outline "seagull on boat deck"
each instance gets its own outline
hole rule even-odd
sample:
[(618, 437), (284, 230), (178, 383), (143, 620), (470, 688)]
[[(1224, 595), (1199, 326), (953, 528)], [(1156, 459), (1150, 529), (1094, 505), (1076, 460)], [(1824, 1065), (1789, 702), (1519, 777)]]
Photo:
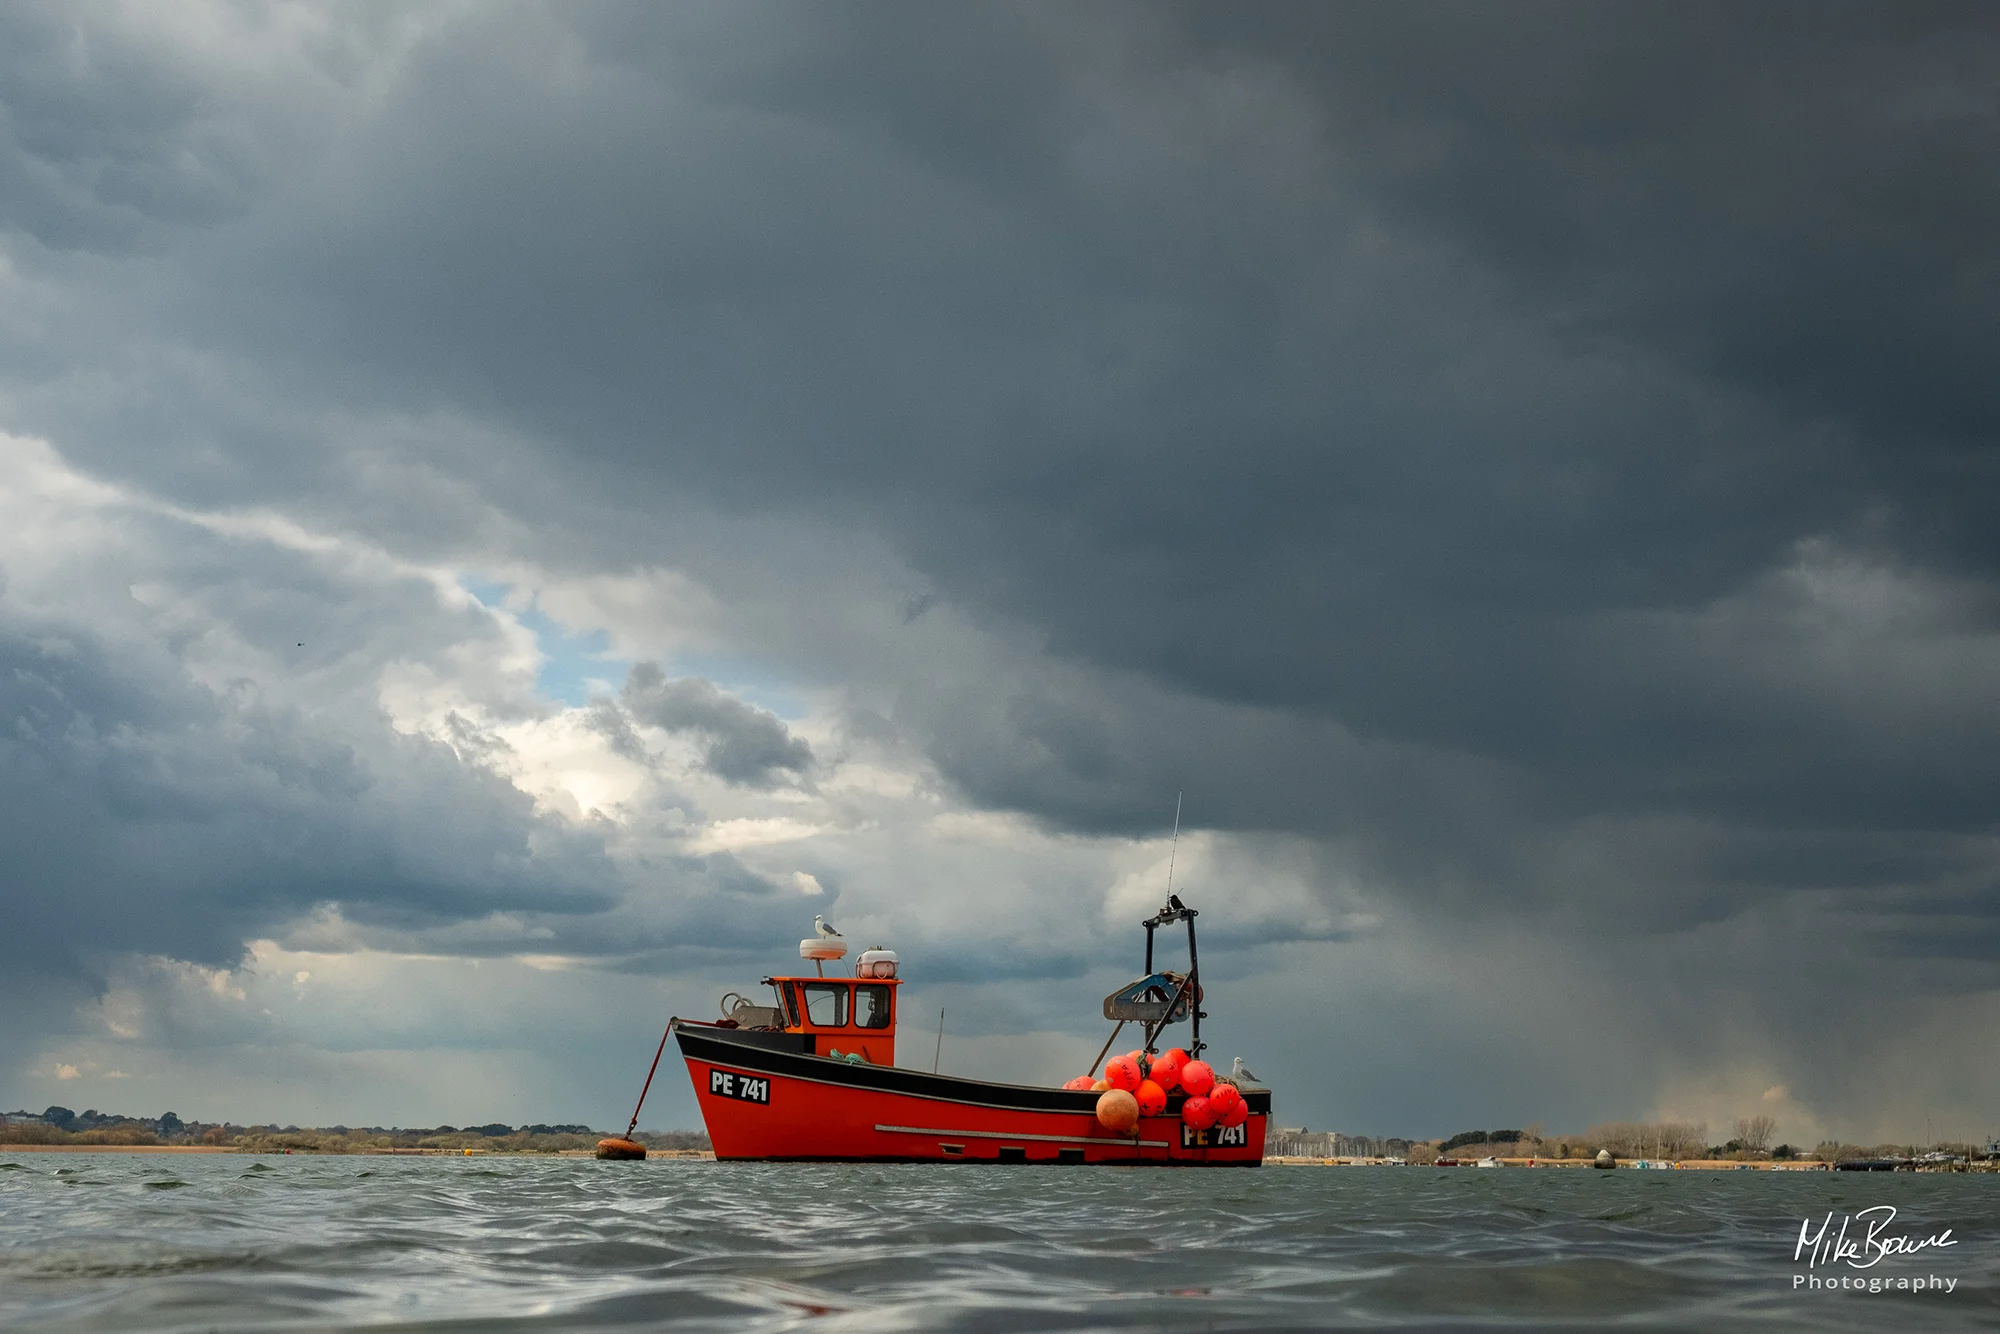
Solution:
[(821, 916), (816, 915), (814, 920), (817, 935), (824, 939), (842, 939), (842, 934), (824, 920)]
[(1238, 1082), (1245, 1081), (1256, 1083), (1260, 1082), (1254, 1074), (1245, 1066), (1241, 1057), (1237, 1056), (1234, 1060), (1231, 1079)]

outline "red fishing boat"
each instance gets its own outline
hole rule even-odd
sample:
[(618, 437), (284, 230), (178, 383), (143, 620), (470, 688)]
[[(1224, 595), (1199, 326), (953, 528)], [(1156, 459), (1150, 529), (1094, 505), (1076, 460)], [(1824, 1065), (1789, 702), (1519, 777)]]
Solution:
[[(1136, 1124), (1114, 1130), (1119, 1115), (1101, 1116), (1100, 1101), (1118, 1096), (1097, 1087), (1032, 1087), (950, 1076), (896, 1065), (899, 964), (894, 952), (874, 948), (858, 955), (850, 976), (826, 976), (825, 965), (845, 957), (845, 942), (823, 925), (820, 937), (801, 942), (800, 956), (815, 963), (816, 975), (766, 977), (774, 1003), (762, 1006), (734, 993), (724, 997), (724, 1018), (705, 1022), (674, 1018), (667, 1029), (686, 1061), (716, 1157), (728, 1160), (976, 1162), (1203, 1166), (1258, 1165), (1262, 1159), (1272, 1094), (1240, 1067), (1215, 1081), (1215, 1102), (1242, 1105), (1233, 1124), (1210, 1124), (1207, 1104), (1188, 1107), (1203, 1091), (1140, 1085)], [(1191, 1023), (1187, 1062), (1200, 1058), (1200, 990), (1193, 910), (1170, 894), (1167, 906), (1146, 922), (1145, 975), (1105, 998), (1104, 1017), (1117, 1023), (1098, 1061), (1128, 1023), (1142, 1026), (1142, 1059), (1114, 1059), (1106, 1073), (1132, 1079), (1124, 1064), (1174, 1082), (1181, 1067), (1173, 1053), (1152, 1063), (1162, 1032), (1173, 1023)], [(1178, 921), (1186, 926), (1190, 959), (1186, 973), (1153, 969), (1155, 930)], [(1213, 1073), (1201, 1063), (1203, 1086)]]

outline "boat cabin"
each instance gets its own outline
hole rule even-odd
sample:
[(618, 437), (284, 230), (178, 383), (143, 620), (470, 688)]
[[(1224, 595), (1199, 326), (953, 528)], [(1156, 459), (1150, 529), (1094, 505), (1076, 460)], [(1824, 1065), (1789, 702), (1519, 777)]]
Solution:
[(858, 1053), (868, 1065), (894, 1065), (895, 1049), (897, 979), (802, 976), (763, 978), (775, 991), (779, 1002), (777, 1016), (785, 1032), (803, 1036), (805, 1053), (841, 1059)]
[(816, 964), (816, 976), (767, 976), (761, 981), (771, 988), (776, 1005), (758, 1005), (736, 992), (722, 997), (723, 1017), (713, 1025), (741, 1030), (755, 1045), (877, 1066), (894, 1065), (898, 960), (894, 951), (876, 947), (861, 953), (849, 977), (827, 976), (826, 963), (844, 958), (847, 946), (835, 933), (801, 942), (800, 955)]

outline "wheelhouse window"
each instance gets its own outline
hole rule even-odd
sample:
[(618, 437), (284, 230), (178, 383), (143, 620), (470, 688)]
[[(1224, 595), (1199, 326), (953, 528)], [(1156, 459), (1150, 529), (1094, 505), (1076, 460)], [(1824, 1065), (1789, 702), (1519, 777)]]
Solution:
[(876, 1029), (889, 1028), (893, 1018), (892, 987), (877, 985), (862, 985), (855, 988), (856, 1025), (865, 1028)]
[(845, 984), (827, 983), (806, 983), (804, 989), (808, 1022), (815, 1027), (846, 1027), (849, 986)]

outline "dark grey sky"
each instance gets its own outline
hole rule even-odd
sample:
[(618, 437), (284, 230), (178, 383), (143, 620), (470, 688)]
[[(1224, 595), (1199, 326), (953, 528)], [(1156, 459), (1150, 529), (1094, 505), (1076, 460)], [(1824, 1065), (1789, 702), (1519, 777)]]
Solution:
[[(446, 959), (561, 978), (574, 1007), (649, 986), (642, 1010), (774, 967), (817, 903), (925, 948), (996, 1056), (1028, 1067), (1080, 1045), (1182, 789), (1242, 1007), (1228, 1037), (1290, 1079), (1300, 1120), (1362, 1130), (1776, 1110), (1790, 1135), (1887, 1132), (1924, 1110), (1973, 1123), (1996, 1089), (1950, 1055), (2000, 999), (1995, 441), (2000, 22), (1979, 5), (896, 6), (891, 4), (118, 10), (24, 5), (0, 18), (0, 428), (12, 436), (1, 633), (10, 991), (41, 1018), (0, 1043), (19, 1102), (91, 1077), (198, 1046), (223, 1073), (276, 1046), (300, 1053), (300, 1087), (384, 1087), (410, 1051), (449, 1050), (524, 1118), (596, 1117), (650, 1011), (577, 1045), (453, 1017), (371, 1040), (357, 983), (428, 998)], [(254, 1008), (283, 972), (356, 987), (251, 1033), (199, 1006)], [(582, 1105), (527, 1105), (561, 1060)], [(1068, 979), (1025, 995), (980, 971)]]

